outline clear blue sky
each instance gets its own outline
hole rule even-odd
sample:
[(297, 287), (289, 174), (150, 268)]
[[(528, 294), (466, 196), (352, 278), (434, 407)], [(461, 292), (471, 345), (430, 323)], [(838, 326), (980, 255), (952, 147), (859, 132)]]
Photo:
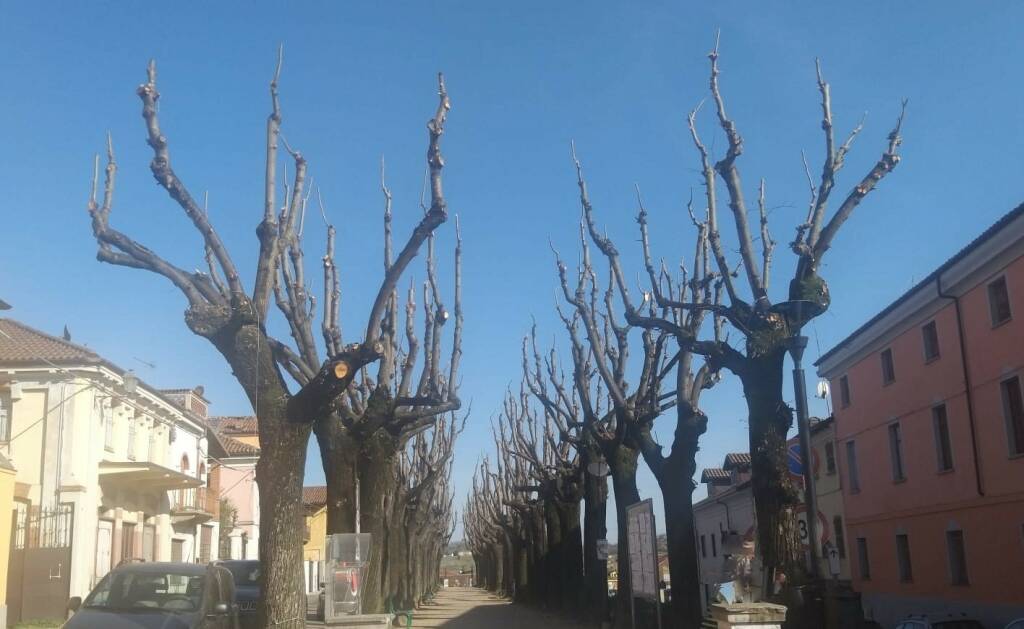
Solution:
[[(182, 266), (192, 268), (202, 261), (196, 233), (148, 173), (149, 154), (135, 90), (150, 56), (159, 61), (162, 121), (177, 172), (196, 194), (210, 193), (210, 213), (248, 282), (252, 281), (261, 198), (267, 87), (278, 42), (286, 47), (281, 89), (285, 134), (305, 154), (338, 228), (346, 329), (360, 329), (380, 276), (378, 159), (387, 156), (398, 232), (404, 235), (417, 216), (428, 118), (435, 107), (435, 72), (445, 71), (453, 106), (444, 143), (446, 193), (464, 225), (466, 320), (463, 399), (473, 401), (473, 416), (459, 446), (455, 471), (460, 505), (479, 452), (490, 449), (489, 422), (507, 385), (518, 380), (520, 340), (534, 314), (545, 339), (562, 332), (551, 311), (556, 280), (547, 238), (573, 260), (578, 204), (567, 144), (575, 137), (599, 217), (636, 267), (633, 183), (640, 184), (653, 217), (655, 253), (673, 260), (689, 254), (692, 237), (681, 212), (698, 179), (683, 116), (707, 93), (707, 53), (720, 26), (722, 89), (747, 144), (740, 162), (748, 192), (765, 176), (777, 241), (776, 295), (782, 292), (792, 256), (784, 249), (808, 199), (799, 153), (806, 150), (816, 173), (823, 153), (812, 60), (819, 55), (831, 82), (837, 131), (842, 133), (870, 112), (838, 187), (843, 192), (878, 158), (902, 97), (910, 98), (902, 162), (842, 232), (824, 270), (833, 292), (833, 308), (815, 324), (822, 351), (831, 346), (1022, 199), (1019, 158), (1024, 132), (1021, 114), (1024, 6), (1019, 3), (623, 2), (443, 2), (173, 3), (18, 3), (0, 0), (0, 112), (6, 156), (0, 169), (3, 215), (0, 231), (0, 295), (16, 307), (10, 315), (54, 334), (67, 324), (75, 338), (160, 387), (204, 385), (218, 415), (252, 412), (220, 355), (183, 325), (184, 300), (168, 282), (150, 274), (99, 264), (85, 209), (93, 156), (111, 130), (121, 166), (112, 222)], [(726, 452), (746, 449), (745, 405), (731, 380), (705, 397), (711, 422), (698, 466), (717, 466)], [(311, 228), (306, 250), (314, 279), (322, 234)], [(317, 457), (309, 457), (307, 481), (323, 482)], [(451, 224), (439, 233), (441, 251), (452, 246)], [(655, 483), (645, 474), (641, 493), (658, 497)], [(713, 130), (706, 110), (702, 129), (710, 143)]]

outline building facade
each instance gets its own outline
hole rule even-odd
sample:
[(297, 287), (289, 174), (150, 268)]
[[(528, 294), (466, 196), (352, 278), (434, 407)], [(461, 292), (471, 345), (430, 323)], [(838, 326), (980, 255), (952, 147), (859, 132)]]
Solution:
[[(704, 609), (719, 596), (730, 601), (758, 601), (763, 597), (761, 566), (756, 550), (756, 513), (751, 484), (751, 462), (749, 453), (729, 453), (720, 468), (708, 468), (702, 471), (701, 482), (706, 485), (707, 497), (694, 505), (697, 551), (700, 563), (700, 575)], [(818, 505), (818, 533), (822, 547), (820, 574), (846, 586), (850, 578), (845, 518), (838, 462), (835, 456), (835, 423), (833, 419), (818, 420), (811, 418), (811, 462)], [(798, 438), (789, 439), (791, 462), (790, 468), (796, 482), (802, 487), (802, 458), (799, 453)], [(802, 533), (806, 531), (806, 513), (802, 505), (798, 508), (797, 519)], [(830, 565), (827, 554), (833, 547), (836, 554)]]
[(258, 426), (255, 416), (215, 416), (207, 420), (216, 441), (215, 447), (222, 453), (213, 467), (213, 472), (221, 488), (220, 495), (234, 515), (229, 530), (221, 532), (227, 542), (223, 546), (226, 551), (225, 558), (236, 559), (259, 559), (259, 521), (260, 517), (258, 485), (256, 479), (256, 467), (260, 454)]
[(994, 628), (1024, 614), (1024, 516), (1024, 218), (1024, 204), (1009, 214), (825, 355), (817, 363), (820, 376), (830, 380), (837, 429), (837, 451), (846, 511), (849, 553), (854, 556), (853, 583), (862, 594), (866, 615), (888, 624), (911, 613), (941, 616), (967, 614)]
[(11, 622), (60, 615), (69, 596), (84, 596), (113, 567), (125, 560), (206, 561), (216, 559), (217, 519), (216, 488), (208, 488), (207, 430), (200, 413), (189, 408), (206, 404), (198, 390), (164, 394), (85, 347), (46, 334), (10, 319), (0, 319), (0, 450), (15, 467), (13, 534), (7, 590), (8, 617)]
[(326, 502), (327, 490), (326, 486), (305, 486), (303, 490), (304, 524), (304, 543), (303, 548), (304, 578), (307, 595), (319, 591), (321, 577), (324, 573), (326, 556), (327, 518)]

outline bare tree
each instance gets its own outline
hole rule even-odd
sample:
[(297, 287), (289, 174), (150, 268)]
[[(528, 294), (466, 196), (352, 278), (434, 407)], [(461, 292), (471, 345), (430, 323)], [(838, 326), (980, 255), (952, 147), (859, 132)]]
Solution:
[[(584, 216), (581, 228), (581, 261), (576, 273), (575, 287), (571, 286), (568, 268), (555, 252), (563, 298), (573, 307), (571, 315), (558, 311), (570, 338), (574, 365), (573, 380), (586, 430), (584, 434), (597, 448), (610, 470), (614, 490), (618, 540), (618, 566), (629, 566), (626, 508), (640, 501), (636, 480), (637, 466), (642, 447), (642, 429), (675, 404), (675, 393), (663, 395), (661, 387), (675, 362), (668, 359), (670, 334), (652, 327), (641, 329), (639, 368), (634, 386), (627, 381), (630, 374), (631, 325), (618, 319), (621, 315), (615, 305), (615, 290), (622, 277), (616, 265), (610, 265), (607, 290), (601, 291), (592, 265), (587, 238), (594, 240), (602, 250), (612, 251), (611, 242), (599, 235), (593, 227), (589, 198), (581, 169), (577, 170)], [(622, 627), (629, 615), (629, 599), (616, 596), (616, 623)], [(620, 592), (630, 591), (630, 571), (620, 568), (618, 586)], [(605, 411), (600, 410), (603, 394), (609, 399)]]
[[(797, 257), (796, 271), (789, 285), (787, 306), (772, 305), (768, 293), (774, 243), (769, 231), (763, 180), (758, 191), (761, 256), (757, 256), (737, 161), (744, 145), (734, 121), (728, 116), (719, 86), (718, 45), (710, 54), (710, 91), (719, 124), (727, 140), (726, 154), (714, 163), (696, 128), (699, 106), (688, 115), (689, 131), (699, 156), (701, 177), (705, 189), (706, 219), (697, 229), (707, 240), (713, 262), (705, 277), (721, 284), (726, 298), (709, 300), (681, 294), (677, 297), (660, 289), (660, 280), (652, 274), (647, 237), (642, 238), (651, 289), (645, 293), (660, 309), (678, 313), (673, 316), (653, 315), (631, 304), (622, 270), (613, 272), (629, 324), (673, 334), (684, 350), (703, 356), (712, 372), (725, 368), (740, 377), (748, 407), (753, 491), (755, 497), (759, 552), (765, 568), (765, 585), (771, 585), (778, 570), (800, 577), (804, 569), (794, 524), (793, 507), (801, 500), (787, 473), (786, 436), (792, 425), (792, 412), (783, 399), (783, 363), (789, 338), (830, 305), (829, 288), (817, 272), (838, 231), (859, 204), (899, 162), (900, 133), (903, 117), (902, 110), (881, 158), (842, 200), (837, 210), (828, 217), (828, 205), (837, 174), (862, 126), (858, 124), (839, 147), (833, 137), (830, 89), (818, 65), (818, 86), (821, 96), (826, 151), (819, 183), (811, 183), (811, 198), (806, 221), (799, 226), (790, 248)], [(678, 315), (682, 311), (689, 317), (701, 312), (713, 313), (717, 330), (722, 319), (742, 336), (745, 347), (741, 352), (716, 333), (715, 340), (700, 340), (696, 335), (680, 334)], [(718, 218), (718, 180), (725, 185), (730, 213), (733, 217), (741, 260), (736, 267), (731, 266), (720, 233)], [(614, 249), (606, 238), (607, 247), (599, 245), (615, 269), (619, 265)], [(739, 277), (745, 278), (746, 292), (740, 287)], [(601, 237), (592, 231), (596, 243)]]
[[(404, 344), (398, 324), (398, 294), (394, 286), (383, 312), (380, 336), (390, 350), (382, 355), (375, 378), (365, 368), (351, 381), (346, 391), (336, 398), (329, 415), (320, 415), (314, 428), (328, 482), (328, 533), (355, 532), (357, 485), (361, 531), (371, 533), (376, 541), (383, 541), (388, 534), (387, 501), (394, 490), (395, 476), (401, 452), (410, 438), (430, 427), (439, 417), (462, 406), (457, 391), (463, 319), (461, 304), (461, 239), (456, 221), (454, 314), (453, 318), (443, 302), (436, 272), (433, 237), (427, 237), (426, 280), (423, 285), (423, 324), (422, 359), (415, 324), (416, 309), (414, 288), (410, 285), (405, 302)], [(361, 597), (365, 611), (383, 611), (389, 569), (384, 558), (385, 545), (374, 543)], [(382, 182), (385, 199), (385, 273), (395, 266), (391, 259), (391, 194)], [(325, 259), (325, 277), (330, 277), (328, 301), (338, 302), (338, 289), (329, 255)], [(341, 330), (336, 317), (322, 331), (329, 347), (331, 343), (341, 344)], [(443, 367), (441, 359), (444, 328), (454, 318), (450, 356)], [(439, 182), (431, 187), (432, 207), (444, 205)], [(431, 161), (432, 178), (439, 177), (441, 161)], [(440, 106), (438, 116), (443, 116), (446, 105)], [(434, 157), (433, 144), (427, 159)], [(438, 138), (432, 133), (432, 144)]]
[[(184, 320), (191, 331), (209, 340), (225, 358), (257, 414), (262, 454), (255, 474), (261, 489), (260, 553), (264, 574), (260, 613), (266, 626), (303, 626), (305, 614), (301, 568), (301, 537), (294, 533), (303, 516), (301, 497), (306, 449), (312, 422), (331, 415), (338, 399), (349, 391), (355, 378), (369, 364), (394, 354), (393, 335), (381, 332), (399, 278), (423, 243), (448, 217), (441, 189), (441, 159), (439, 141), (449, 106), (443, 80), (439, 80), (440, 105), (428, 126), (431, 203), (394, 262), (388, 265), (370, 313), (365, 333), (357, 342), (343, 347), (339, 337), (327, 340), (327, 359), (321, 362), (311, 329), (317, 308), (303, 275), (302, 235), (307, 201), (307, 162), (300, 152), (292, 149), (281, 137), (282, 117), (278, 94), (281, 54), (270, 85), (271, 112), (267, 119), (263, 217), (256, 230), (260, 245), (253, 289), (246, 291), (239, 271), (207, 214), (172, 167), (168, 141), (159, 124), (156, 64), (149, 63), (146, 82), (137, 89), (154, 159), (149, 163), (153, 176), (179, 206), (201, 235), (208, 272), (184, 270), (110, 225), (117, 167), (112, 144), (108, 139), (105, 179), (101, 201), (97, 199), (99, 160), (97, 156), (89, 207), (100, 262), (155, 272), (171, 281), (189, 301)], [(269, 334), (266, 325), (272, 296), (287, 322), (296, 344), (294, 349)], [(283, 143), (294, 164), (294, 176), (278, 213), (278, 148)], [(327, 328), (337, 320), (339, 303), (335, 292), (323, 304)], [(329, 230), (328, 263), (333, 279), (333, 230)], [(284, 373), (300, 384), (293, 394)]]

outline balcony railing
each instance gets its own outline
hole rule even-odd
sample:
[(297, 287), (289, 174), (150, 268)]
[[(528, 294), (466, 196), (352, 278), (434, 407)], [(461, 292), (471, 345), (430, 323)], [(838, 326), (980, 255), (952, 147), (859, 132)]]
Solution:
[(182, 515), (205, 516), (212, 517), (213, 511), (210, 507), (210, 502), (208, 499), (206, 487), (199, 487), (177, 490), (171, 492), (171, 513), (178, 515)]

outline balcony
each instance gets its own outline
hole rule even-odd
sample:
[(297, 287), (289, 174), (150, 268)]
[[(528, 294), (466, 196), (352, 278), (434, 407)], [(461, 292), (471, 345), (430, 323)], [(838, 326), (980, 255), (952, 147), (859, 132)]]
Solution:
[(170, 492), (170, 510), (173, 522), (183, 522), (187, 521), (200, 522), (207, 521), (215, 517), (205, 486), (178, 490)]

